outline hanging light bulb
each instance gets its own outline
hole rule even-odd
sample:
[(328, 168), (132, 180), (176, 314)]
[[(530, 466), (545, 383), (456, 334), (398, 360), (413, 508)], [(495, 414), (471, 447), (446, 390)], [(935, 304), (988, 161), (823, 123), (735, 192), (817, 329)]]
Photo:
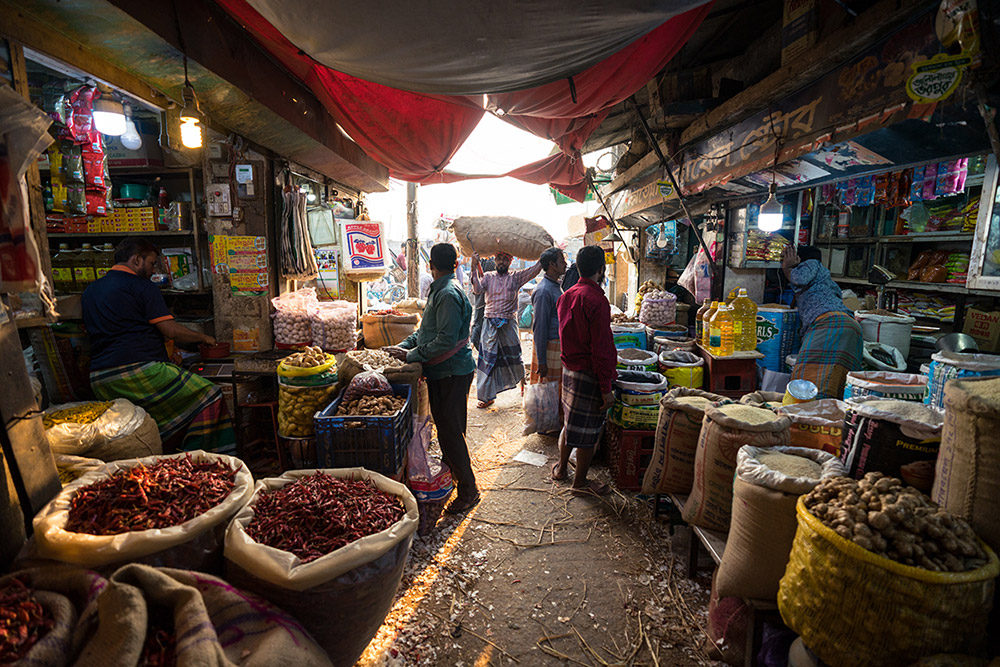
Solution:
[(758, 216), (757, 223), (758, 229), (767, 232), (774, 232), (781, 228), (783, 221), (783, 208), (776, 198), (776, 185), (772, 182), (769, 188), (769, 196), (765, 203), (761, 205)]
[(126, 120), (122, 103), (114, 99), (111, 90), (101, 86), (98, 90), (99, 97), (93, 101), (92, 114), (95, 128), (99, 133), (109, 136), (120, 136), (126, 132)]
[(203, 143), (202, 130), (199, 124), (202, 118), (199, 103), (193, 86), (188, 78), (187, 65), (187, 57), (184, 56), (185, 83), (182, 96), (183, 104), (180, 113), (180, 128), (182, 145), (190, 149), (202, 148)]
[(123, 104), (126, 121), (126, 131), (121, 135), (120, 139), (123, 147), (129, 150), (138, 150), (142, 145), (142, 141), (134, 122), (132, 109), (130, 105)]

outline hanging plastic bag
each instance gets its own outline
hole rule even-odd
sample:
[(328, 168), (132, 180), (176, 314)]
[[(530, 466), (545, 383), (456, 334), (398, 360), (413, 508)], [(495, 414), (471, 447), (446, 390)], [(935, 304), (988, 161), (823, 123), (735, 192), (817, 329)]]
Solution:
[(312, 332), (310, 312), (318, 303), (314, 288), (303, 288), (297, 291), (285, 293), (271, 300), (276, 312), (272, 315), (273, 321), (275, 342), (282, 345), (307, 345), (311, 343)]
[(536, 384), (530, 384), (526, 387), (523, 400), (523, 408), (525, 415), (525, 426), (522, 435), (528, 435), (532, 433), (551, 433), (559, 430), (561, 426), (559, 418), (560, 407), (559, 382), (543, 382)]

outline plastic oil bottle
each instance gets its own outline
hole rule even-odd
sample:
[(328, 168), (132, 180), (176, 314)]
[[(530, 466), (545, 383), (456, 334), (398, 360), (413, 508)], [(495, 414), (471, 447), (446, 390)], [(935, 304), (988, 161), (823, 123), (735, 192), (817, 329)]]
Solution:
[(57, 254), (53, 256), (51, 262), (52, 266), (53, 282), (54, 289), (59, 292), (72, 292), (75, 288), (75, 283), (73, 275), (73, 271), (75, 260), (75, 255), (70, 251), (68, 243), (60, 243)]
[(95, 280), (104, 277), (114, 264), (114, 246), (110, 243), (106, 243), (96, 251), (95, 265)]
[(83, 290), (96, 279), (94, 266), (97, 253), (93, 249), (90, 243), (83, 243), (81, 249), (76, 254), (73, 267), (73, 273), (77, 291)]
[(703, 348), (707, 350), (710, 348), (710, 324), (719, 306), (719, 301), (712, 301), (710, 306), (703, 316), (702, 334), (701, 343)]
[[(734, 287), (729, 293), (726, 299), (725, 304), (731, 306), (733, 302), (737, 297), (738, 295), (738, 289)], [(741, 289), (743, 288), (738, 288)]]
[(756, 322), (757, 304), (749, 298), (745, 288), (741, 288), (737, 297), (732, 304), (734, 321), (735, 347), (736, 351), (752, 351), (756, 349), (757, 342), (756, 337)]
[(710, 299), (705, 299), (702, 305), (697, 312), (695, 317), (696, 323), (696, 340), (700, 342), (704, 337), (704, 332), (703, 328), (704, 324), (704, 317), (711, 305)]
[(724, 304), (720, 304), (710, 323), (709, 351), (716, 356), (731, 356), (734, 352), (735, 347), (734, 334), (734, 320), (732, 308)]

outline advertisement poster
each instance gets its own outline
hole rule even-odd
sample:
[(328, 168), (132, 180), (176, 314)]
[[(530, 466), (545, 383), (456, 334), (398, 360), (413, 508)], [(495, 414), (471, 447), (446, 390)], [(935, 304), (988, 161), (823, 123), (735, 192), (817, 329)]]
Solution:
[(210, 258), (215, 274), (228, 274), (232, 292), (240, 294), (266, 294), (269, 284), (266, 238), (258, 236), (237, 236), (211, 235), (210, 240)]
[(339, 247), (329, 247), (315, 248), (315, 253), (318, 270), (318, 276), (316, 280), (316, 290), (318, 299), (326, 301), (340, 299)]
[(361, 274), (386, 270), (385, 263), (384, 241), (382, 233), (382, 224), (378, 222), (343, 221), (343, 231), (344, 247), (346, 256), (344, 270), (349, 276), (353, 273)]

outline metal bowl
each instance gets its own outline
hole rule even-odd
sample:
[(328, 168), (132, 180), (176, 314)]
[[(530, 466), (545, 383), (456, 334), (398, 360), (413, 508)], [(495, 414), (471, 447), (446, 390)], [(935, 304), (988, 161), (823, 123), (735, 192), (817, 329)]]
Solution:
[(974, 338), (964, 333), (950, 333), (938, 338), (935, 345), (937, 351), (942, 351), (962, 353), (978, 352), (978, 345)]

